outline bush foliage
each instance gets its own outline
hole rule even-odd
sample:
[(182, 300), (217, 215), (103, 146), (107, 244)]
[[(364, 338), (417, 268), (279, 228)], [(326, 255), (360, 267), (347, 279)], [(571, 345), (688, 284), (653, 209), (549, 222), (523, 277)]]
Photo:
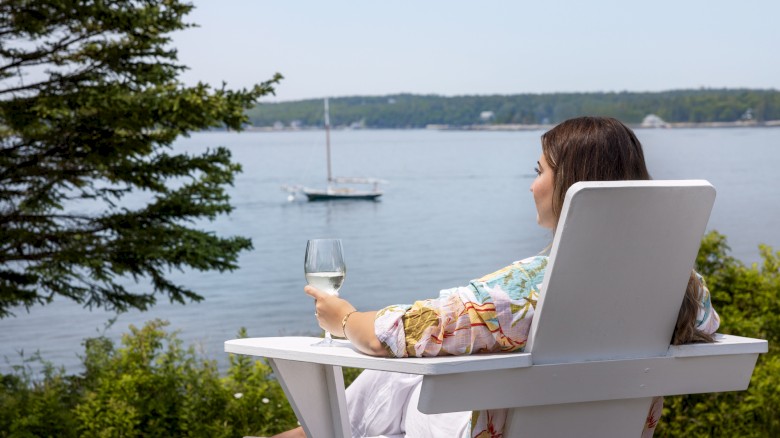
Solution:
[(5, 437), (174, 437), (239, 437), (247, 435), (268, 435), (296, 426), (296, 419), (277, 381), (271, 377), (271, 369), (266, 363), (244, 356), (231, 356), (227, 374), (221, 377), (215, 362), (199, 358), (192, 347), (184, 348), (175, 333), (165, 332), (166, 322), (155, 320), (140, 328), (130, 327), (130, 333), (124, 335), (119, 348), (106, 338), (89, 339), (85, 342), (84, 371), (79, 375), (66, 375), (64, 370), (47, 365), (40, 379), (33, 379), (29, 366), (19, 366), (13, 374), (3, 376), (0, 388), (0, 436)]
[[(223, 376), (217, 371), (216, 363), (199, 357), (192, 347), (184, 347), (175, 332), (166, 332), (166, 322), (155, 320), (140, 328), (131, 327), (118, 346), (104, 337), (85, 340), (84, 372), (73, 376), (37, 358), (44, 366), (40, 377), (35, 377), (29, 364), (16, 366), (14, 372), (0, 377), (0, 437), (111, 437), (160, 436), (235, 437), (273, 434), (296, 426), (297, 422), (280, 386), (266, 363), (242, 356), (231, 356), (228, 370)], [(711, 290), (714, 304), (723, 319), (719, 332), (768, 339), (770, 352), (760, 356), (748, 391), (668, 397), (656, 436), (682, 436), (753, 437), (780, 436), (780, 360), (777, 343), (780, 331), (780, 253), (766, 246), (760, 246), (762, 263), (748, 266), (730, 256), (725, 236), (712, 231), (703, 239), (697, 263)], [(345, 370), (347, 383), (358, 374), (360, 370)]]
[(762, 262), (747, 266), (730, 256), (725, 236), (712, 231), (704, 237), (697, 260), (697, 268), (705, 278), (711, 292), (714, 306), (721, 316), (721, 325), (718, 332), (765, 339), (769, 341), (769, 352), (759, 356), (748, 391), (666, 397), (663, 417), (655, 436), (759, 437), (780, 436), (780, 341), (780, 253), (765, 245), (759, 246)]

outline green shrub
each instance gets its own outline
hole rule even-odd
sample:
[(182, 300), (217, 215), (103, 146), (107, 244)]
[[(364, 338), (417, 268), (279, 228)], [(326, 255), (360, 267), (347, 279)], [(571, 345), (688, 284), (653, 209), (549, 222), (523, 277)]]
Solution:
[[(131, 326), (129, 334), (124, 335), (119, 349), (107, 338), (91, 338), (85, 342), (84, 373), (78, 376), (65, 376), (64, 372), (45, 364), (41, 380), (32, 379), (29, 366), (18, 366), (13, 374), (3, 375), (0, 390), (0, 436), (17, 437), (149, 437), (153, 436), (230, 437), (273, 434), (295, 426), (297, 422), (278, 382), (271, 377), (271, 368), (263, 362), (247, 357), (231, 356), (229, 369), (223, 378), (219, 375), (215, 362), (199, 358), (191, 347), (185, 349), (175, 333), (165, 332), (166, 322), (154, 320), (139, 329)], [(238, 336), (246, 336), (243, 329)]]
[[(14, 366), (15, 373), (0, 376), (0, 436), (27, 437), (75, 437), (76, 424), (71, 414), (71, 408), (78, 402), (78, 379), (66, 376), (63, 369), (57, 369), (36, 355), (30, 359), (26, 360), (24, 365)], [(38, 362), (43, 366), (42, 379), (34, 379), (29, 362)]]
[(725, 236), (715, 232), (711, 232), (704, 237), (697, 260), (697, 269), (705, 278), (711, 292), (714, 306), (721, 316), (721, 324), (719, 332), (743, 336), (767, 339), (769, 343), (769, 352), (759, 356), (748, 391), (669, 397), (665, 400), (663, 417), (656, 432), (656, 436), (707, 437), (761, 437), (780, 436), (780, 329), (780, 253), (765, 245), (759, 246), (762, 262), (747, 266), (730, 256)]

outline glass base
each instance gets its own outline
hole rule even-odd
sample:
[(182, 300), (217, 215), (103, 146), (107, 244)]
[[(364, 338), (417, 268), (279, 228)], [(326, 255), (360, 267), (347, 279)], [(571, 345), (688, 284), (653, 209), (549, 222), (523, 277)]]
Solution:
[(335, 346), (337, 344), (333, 340), (330, 333), (329, 332), (325, 332), (325, 337), (321, 340), (313, 344), (310, 345), (314, 346), (327, 347)]

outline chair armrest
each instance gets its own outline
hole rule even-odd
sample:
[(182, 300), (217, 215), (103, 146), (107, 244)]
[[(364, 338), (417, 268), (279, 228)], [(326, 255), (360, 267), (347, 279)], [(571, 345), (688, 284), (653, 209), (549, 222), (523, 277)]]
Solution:
[(265, 338), (247, 338), (225, 341), (225, 351), (231, 353), (329, 365), (360, 368), (423, 375), (436, 375), (528, 367), (532, 365), (530, 353), (486, 354), (459, 356), (445, 356), (425, 358), (386, 358), (370, 356), (357, 351), (348, 341), (336, 340), (336, 347), (316, 347), (311, 345), (320, 339), (312, 337), (269, 337)]
[(761, 339), (749, 338), (731, 335), (715, 333), (715, 343), (705, 343), (687, 344), (669, 347), (668, 355), (679, 358), (684, 357), (692, 357), (722, 355), (759, 353), (764, 353), (768, 352), (768, 341)]
[[(348, 341), (335, 340), (335, 347), (319, 347), (311, 346), (319, 339), (314, 337), (267, 337), (263, 338), (244, 338), (225, 341), (225, 351), (230, 353), (321, 364), (424, 375), (436, 375), (529, 367), (533, 365), (532, 353), (488, 354), (418, 358), (386, 358), (370, 356), (357, 351)], [(769, 350), (767, 340), (742, 337), (733, 335), (715, 334), (716, 343), (689, 344), (669, 347), (667, 356), (678, 358), (760, 353), (765, 353)]]

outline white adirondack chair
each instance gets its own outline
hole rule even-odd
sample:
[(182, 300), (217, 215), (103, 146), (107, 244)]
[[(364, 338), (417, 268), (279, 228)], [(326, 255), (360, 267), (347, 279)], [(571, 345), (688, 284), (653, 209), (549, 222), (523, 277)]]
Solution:
[(715, 197), (715, 189), (705, 181), (622, 181), (577, 183), (567, 193), (526, 348), (524, 353), (394, 359), (372, 357), (356, 352), (347, 341), (334, 348), (311, 347), (315, 337), (287, 337), (238, 339), (225, 342), (226, 352), (267, 357), (308, 437), (350, 437), (341, 367), (345, 366), (424, 375), (418, 409), (424, 413), (511, 408), (503, 436), (556, 437), (581, 436), (606, 437), (639, 437), (653, 396), (743, 390), (748, 387), (758, 354), (768, 351), (767, 341), (719, 334), (714, 344), (669, 345), (684, 291)]

